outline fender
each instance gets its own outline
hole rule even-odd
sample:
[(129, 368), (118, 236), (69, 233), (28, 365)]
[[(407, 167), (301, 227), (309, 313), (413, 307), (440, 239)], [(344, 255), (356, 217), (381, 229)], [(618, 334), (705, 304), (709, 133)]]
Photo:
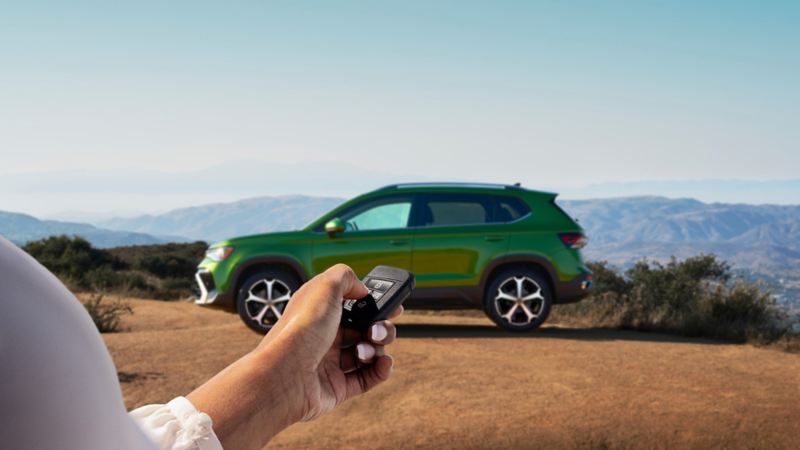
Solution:
[(485, 293), (489, 279), (489, 275), (493, 270), (502, 265), (515, 263), (534, 264), (542, 267), (546, 270), (552, 286), (555, 290), (559, 281), (558, 274), (551, 262), (543, 256), (536, 254), (527, 254), (521, 253), (519, 254), (513, 254), (502, 256), (492, 260), (487, 264), (482, 272), (480, 283), (480, 292)]
[(231, 279), (232, 283), (229, 287), (231, 295), (236, 295), (235, 288), (239, 283), (241, 274), (249, 268), (258, 265), (283, 265), (288, 266), (293, 270), (300, 280), (301, 284), (306, 282), (309, 278), (305, 269), (301, 263), (293, 257), (278, 255), (271, 256), (266, 254), (265, 256), (258, 256), (247, 259), (238, 263), (233, 272)]

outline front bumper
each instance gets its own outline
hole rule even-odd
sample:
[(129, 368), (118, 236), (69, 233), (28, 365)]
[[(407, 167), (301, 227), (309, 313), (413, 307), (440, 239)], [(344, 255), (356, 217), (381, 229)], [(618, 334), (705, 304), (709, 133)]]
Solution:
[(195, 281), (196, 293), (195, 304), (208, 305), (214, 303), (218, 296), (218, 292), (217, 292), (213, 277), (210, 271), (206, 270), (198, 270), (195, 275)]
[(580, 275), (569, 281), (565, 282), (557, 282), (555, 288), (555, 299), (554, 303), (570, 303), (579, 301), (589, 295), (593, 288), (593, 281), (591, 272)]
[(214, 280), (213, 273), (206, 269), (199, 269), (195, 275), (195, 288), (196, 292), (195, 303), (199, 305), (235, 311), (235, 304), (233, 295), (219, 290)]

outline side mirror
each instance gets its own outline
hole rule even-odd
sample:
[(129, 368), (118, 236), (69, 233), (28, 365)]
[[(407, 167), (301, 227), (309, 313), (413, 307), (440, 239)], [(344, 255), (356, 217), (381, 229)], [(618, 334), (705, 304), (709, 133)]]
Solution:
[(341, 233), (345, 231), (345, 226), (340, 218), (334, 218), (325, 224), (324, 228), (329, 237), (333, 238), (337, 233)]

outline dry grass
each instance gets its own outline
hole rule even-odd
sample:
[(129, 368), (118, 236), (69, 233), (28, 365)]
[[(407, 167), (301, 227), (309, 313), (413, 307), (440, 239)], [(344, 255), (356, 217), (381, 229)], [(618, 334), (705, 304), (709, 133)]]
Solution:
[[(268, 448), (585, 448), (608, 447), (660, 448), (669, 447), (796, 448), (796, 438), (800, 433), (800, 355), (737, 345), (651, 333), (549, 326), (527, 335), (508, 335), (481, 317), (460, 317), (447, 314), (407, 314), (399, 320), (399, 339), (391, 350), (397, 361), (392, 380), (317, 421), (295, 425), (277, 437)], [(246, 329), (235, 315), (204, 309), (188, 303), (131, 300), (136, 314), (124, 318), (123, 333), (103, 335), (120, 372), (126, 404), (131, 408), (149, 402), (162, 402), (186, 393), (255, 345), (261, 338)]]

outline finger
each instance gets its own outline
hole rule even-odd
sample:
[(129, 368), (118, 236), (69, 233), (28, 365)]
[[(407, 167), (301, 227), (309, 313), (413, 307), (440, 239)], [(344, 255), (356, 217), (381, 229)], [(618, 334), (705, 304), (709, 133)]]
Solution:
[(393, 359), (388, 354), (377, 358), (373, 364), (361, 368), (353, 372), (346, 374), (346, 398), (348, 399), (368, 391), (389, 378), (391, 374), (393, 365)]
[(358, 368), (358, 364), (355, 346), (350, 348), (342, 350), (340, 356), (340, 366), (341, 370), (345, 373), (351, 372)]
[(337, 298), (342, 299), (347, 298), (351, 299), (365, 297), (369, 291), (358, 278), (353, 270), (348, 266), (344, 264), (336, 264), (324, 272), (324, 276), (329, 282), (333, 284)]
[(390, 321), (381, 321), (375, 323), (369, 328), (368, 335), (369, 338), (372, 343), (380, 345), (388, 345), (394, 341), (396, 336), (396, 327)]
[(393, 319), (398, 317), (403, 314), (405, 308), (401, 305), (394, 310), (392, 312), (387, 318), (388, 319)]
[(357, 330), (350, 328), (342, 327), (342, 333), (341, 348), (345, 348), (355, 346), (356, 344), (364, 339), (363, 333)]
[(356, 351), (357, 357), (359, 362), (363, 364), (368, 364), (372, 363), (376, 355), (376, 347), (368, 342), (361, 342), (356, 345)]

